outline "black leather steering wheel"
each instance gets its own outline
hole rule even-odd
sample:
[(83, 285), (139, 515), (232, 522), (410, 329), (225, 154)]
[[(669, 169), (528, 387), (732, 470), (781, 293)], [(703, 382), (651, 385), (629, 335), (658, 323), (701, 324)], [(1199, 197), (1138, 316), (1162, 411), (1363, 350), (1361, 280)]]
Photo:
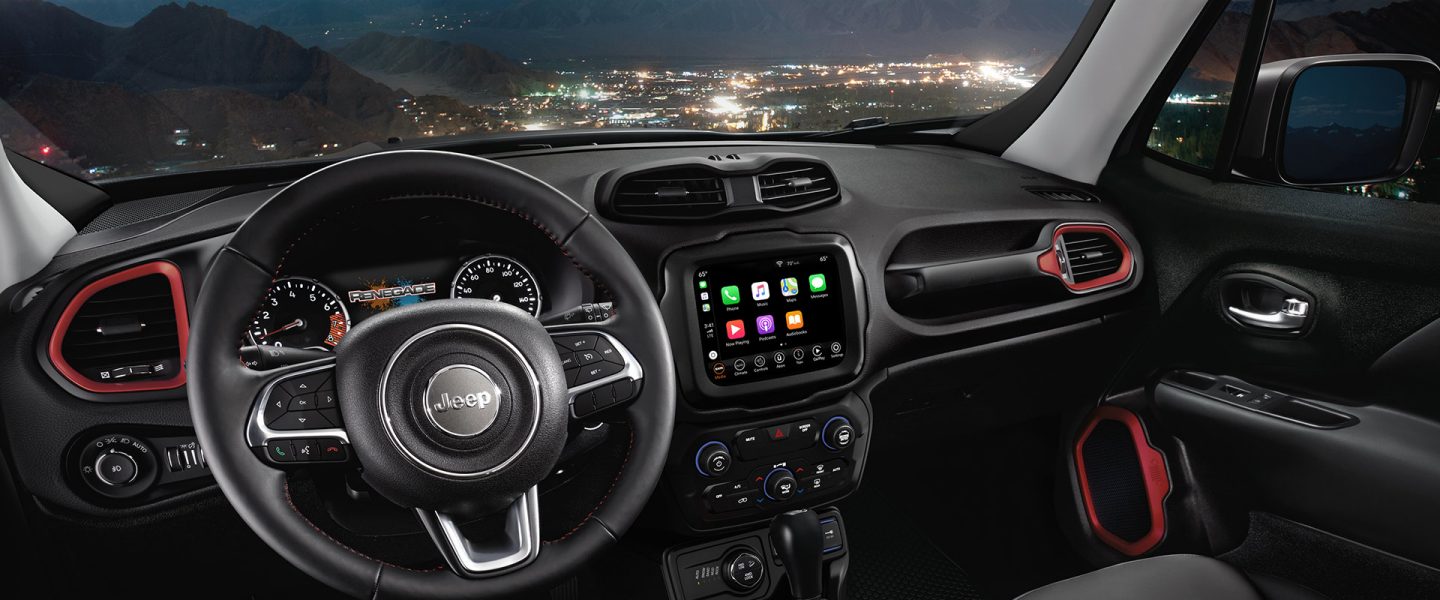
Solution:
[[(563, 193), (524, 173), (492, 161), (447, 152), (401, 151), (364, 156), (331, 165), (283, 189), (252, 215), (214, 259), (195, 305), (188, 356), (189, 400), (195, 427), (221, 489), (248, 525), (275, 551), (316, 579), (355, 597), (497, 598), (529, 590), (566, 576), (624, 533), (638, 516), (661, 475), (674, 423), (675, 374), (665, 327), (645, 278), (605, 227)], [(485, 300), (433, 300), (379, 314), (354, 326), (333, 358), (270, 371), (250, 371), (237, 358), (237, 336), (253, 316), (257, 302), (280, 271), (290, 247), (322, 220), (341, 211), (363, 211), (372, 203), (436, 198), (487, 205), (540, 230), (614, 301), (613, 315), (602, 322), (547, 328), (521, 310)], [(347, 439), (367, 481), (382, 497), (416, 512), (448, 563), (427, 572), (389, 564), (342, 544), (306, 518), (292, 503), (286, 473), (259, 458), (268, 444), (292, 434), (261, 427), (259, 401), (278, 381), (330, 369), (344, 425), (324, 433)], [(624, 378), (638, 381), (640, 393), (633, 403), (606, 413), (629, 423), (630, 451), (607, 496), (572, 530), (555, 540), (540, 540), (537, 484), (553, 469), (564, 446), (574, 397), (590, 387), (569, 385), (551, 337), (577, 333), (577, 328), (614, 346), (625, 360)], [(437, 387), (483, 397), (442, 422), (432, 413)], [(486, 540), (461, 532), (456, 523), (486, 514), (504, 514), (506, 530)]]

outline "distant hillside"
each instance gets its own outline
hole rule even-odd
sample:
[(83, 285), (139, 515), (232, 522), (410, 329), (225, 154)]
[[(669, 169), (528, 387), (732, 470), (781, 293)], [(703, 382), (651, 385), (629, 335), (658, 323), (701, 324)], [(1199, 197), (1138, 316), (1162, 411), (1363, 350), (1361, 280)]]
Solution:
[(266, 27), (253, 27), (230, 18), (224, 11), (193, 5), (162, 5), (127, 29), (102, 25), (69, 10), (36, 0), (0, 1), (0, 97), (65, 151), (91, 165), (121, 165), (205, 162), (227, 164), (310, 155), (326, 144), (346, 146), (416, 132), (411, 119), (395, 106), (404, 94), (364, 76), (323, 50), (303, 47), (284, 34)]
[(516, 96), (545, 90), (554, 77), (531, 71), (499, 54), (472, 44), (449, 42), (410, 36), (397, 36), (372, 31), (333, 52), (342, 60), (376, 78), (418, 93), (441, 94), (472, 101), (474, 96)]
[[(1440, 3), (1433, 0), (1407, 0), (1376, 8), (1305, 17), (1295, 20), (1276, 20), (1269, 31), (1264, 58), (1266, 62), (1317, 55), (1376, 52), (1399, 52), (1419, 54), (1440, 61), (1440, 35), (1436, 34), (1434, 24), (1440, 23)], [(1248, 21), (1243, 15), (1227, 12), (1216, 26), (1211, 39), (1215, 41), (1198, 54), (1187, 75), (1195, 86), (1203, 88), (1214, 83), (1233, 81)], [(1318, 3), (1307, 3), (1303, 5), (1313, 10)], [(1364, 4), (1358, 1), (1339, 5)]]

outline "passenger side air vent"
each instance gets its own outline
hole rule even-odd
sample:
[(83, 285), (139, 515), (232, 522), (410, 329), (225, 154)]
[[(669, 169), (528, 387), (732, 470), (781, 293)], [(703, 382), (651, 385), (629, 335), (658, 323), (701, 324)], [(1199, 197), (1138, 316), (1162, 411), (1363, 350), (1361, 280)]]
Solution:
[(1064, 254), (1064, 261), (1068, 266), (1071, 281), (1075, 283), (1083, 283), (1113, 274), (1120, 269), (1123, 257), (1119, 246), (1104, 234), (1075, 232), (1061, 235), (1060, 240)]
[(693, 217), (714, 214), (724, 209), (728, 203), (724, 182), (721, 177), (706, 169), (683, 167), (634, 174), (619, 181), (611, 199), (611, 207), (617, 214), (636, 217)]
[(1130, 249), (1116, 231), (1107, 225), (1070, 223), (1056, 227), (1051, 248), (1041, 254), (1039, 259), (1041, 271), (1061, 279), (1072, 292), (1083, 293), (1119, 284), (1129, 280), (1134, 268), (1133, 259)]
[(765, 204), (784, 206), (786, 207), (811, 204), (827, 201), (836, 197), (839, 189), (833, 173), (822, 164), (796, 161), (777, 162), (756, 176), (759, 201)]
[(106, 393), (171, 389), (184, 384), (183, 366), (188, 335), (188, 322), (179, 270), (170, 262), (151, 262), (127, 269), (93, 281), (80, 290), (64, 309), (52, 334), (48, 350), (52, 364), (65, 379), (89, 392)]
[(1075, 189), (1061, 188), (1036, 188), (1033, 187), (1025, 189), (1036, 195), (1049, 200), (1077, 202), (1089, 202), (1094, 203), (1099, 202), (1098, 197), (1091, 193)]

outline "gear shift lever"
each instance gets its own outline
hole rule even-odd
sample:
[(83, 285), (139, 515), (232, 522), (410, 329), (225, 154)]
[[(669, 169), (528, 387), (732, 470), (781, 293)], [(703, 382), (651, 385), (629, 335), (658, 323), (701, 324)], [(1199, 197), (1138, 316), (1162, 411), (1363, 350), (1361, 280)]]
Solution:
[(822, 597), (824, 571), (822, 566), (824, 540), (818, 517), (811, 510), (796, 510), (777, 515), (772, 521), (769, 532), (770, 540), (787, 572), (790, 591), (795, 600), (818, 600)]

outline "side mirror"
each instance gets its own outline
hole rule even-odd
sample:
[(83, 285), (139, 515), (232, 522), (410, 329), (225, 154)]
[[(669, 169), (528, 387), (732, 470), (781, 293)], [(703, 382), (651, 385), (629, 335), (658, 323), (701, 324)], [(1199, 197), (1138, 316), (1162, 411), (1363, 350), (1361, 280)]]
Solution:
[(1398, 54), (1355, 54), (1312, 57), (1266, 63), (1260, 67), (1236, 152), (1235, 171), (1250, 178), (1282, 184), (1314, 186), (1359, 184), (1387, 181), (1403, 175), (1416, 161), (1440, 91), (1440, 68), (1426, 57)]

